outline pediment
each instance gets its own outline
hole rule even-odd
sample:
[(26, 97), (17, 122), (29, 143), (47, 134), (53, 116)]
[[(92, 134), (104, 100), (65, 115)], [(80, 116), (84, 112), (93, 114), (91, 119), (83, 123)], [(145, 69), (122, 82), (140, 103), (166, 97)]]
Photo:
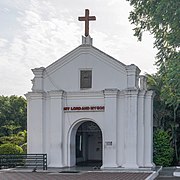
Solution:
[(84, 45), (84, 44), (79, 46), (67, 54), (50, 65), (46, 68), (46, 72), (47, 71), (49, 75), (56, 71), (67, 64), (71, 62), (77, 58), (81, 56), (88, 55), (89, 55), (95, 58), (103, 63), (105, 63), (117, 70), (125, 73), (126, 71), (126, 65), (117, 60), (109, 55), (91, 45)]
[(40, 67), (42, 68), (36, 68), (32, 70), (35, 76), (32, 82), (33, 84), (32, 91), (42, 90), (47, 91), (54, 90), (58, 90), (62, 89), (66, 91), (78, 91), (82, 89), (81, 85), (81, 73), (84, 71), (91, 71), (91, 87), (90, 89), (94, 91), (109, 88), (111, 89), (114, 88), (121, 90), (129, 88), (133, 89), (134, 88), (138, 88), (139, 75), (140, 71), (138, 67), (133, 64), (129, 65), (126, 65), (98, 49), (89, 44), (82, 44), (67, 54), (50, 65), (46, 68)]

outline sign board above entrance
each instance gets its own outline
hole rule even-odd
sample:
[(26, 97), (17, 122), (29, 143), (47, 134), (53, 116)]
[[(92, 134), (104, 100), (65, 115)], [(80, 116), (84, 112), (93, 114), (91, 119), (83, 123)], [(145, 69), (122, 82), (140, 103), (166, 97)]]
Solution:
[(72, 107), (64, 107), (64, 112), (101, 112), (105, 110), (105, 106), (76, 106)]

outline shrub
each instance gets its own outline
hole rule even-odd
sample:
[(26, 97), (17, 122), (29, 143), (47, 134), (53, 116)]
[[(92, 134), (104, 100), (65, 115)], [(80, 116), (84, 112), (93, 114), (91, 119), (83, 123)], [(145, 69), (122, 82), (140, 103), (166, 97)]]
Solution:
[(165, 166), (170, 166), (173, 160), (173, 154), (174, 152), (172, 147), (171, 146), (170, 140), (171, 138), (167, 131), (166, 131), (159, 129), (154, 133), (154, 153), (153, 151), (154, 157), (154, 162), (156, 165)]
[[(23, 166), (25, 162), (23, 159), (24, 158), (18, 155), (13, 156), (15, 157), (11, 156), (7, 156), (3, 155), (1, 157), (2, 159), (0, 164), (0, 168), (5, 167), (13, 168), (16, 167), (17, 164), (21, 166)], [(23, 153), (23, 149), (19, 146), (14, 144), (6, 143), (8, 144), (4, 144), (0, 146), (0, 154), (12, 154), (10, 155), (17, 154), (21, 154)]]
[(27, 154), (27, 143), (25, 143), (20, 147), (23, 149), (23, 153), (26, 154)]
[(8, 144), (4, 144), (0, 146), (0, 154), (22, 154), (23, 153), (23, 149), (19, 146), (14, 144), (6, 143)]

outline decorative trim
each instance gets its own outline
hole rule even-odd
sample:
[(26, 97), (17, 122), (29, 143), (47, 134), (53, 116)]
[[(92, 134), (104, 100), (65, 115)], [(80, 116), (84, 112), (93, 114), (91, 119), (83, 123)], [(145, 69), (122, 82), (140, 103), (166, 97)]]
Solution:
[(151, 90), (149, 91), (147, 91), (146, 96), (146, 98), (152, 98), (153, 99), (155, 95), (155, 92)]
[(47, 93), (50, 98), (60, 98), (64, 95), (64, 91), (62, 90), (51, 90), (53, 91), (48, 91)]
[(140, 90), (139, 93), (139, 97), (141, 98), (145, 97), (147, 91), (145, 90)]
[(125, 91), (125, 95), (128, 96), (137, 96), (139, 94), (139, 90), (137, 89), (128, 89)]
[(43, 91), (38, 91), (40, 92), (29, 92), (25, 94), (25, 97), (28, 99), (26, 100), (39, 99), (44, 99), (45, 98), (45, 94), (47, 94)]
[(106, 89), (105, 88), (104, 93), (105, 98), (110, 97), (116, 97), (118, 94), (119, 90), (117, 89)]
[(41, 68), (37, 68), (31, 69), (33, 73), (35, 76), (35, 77), (42, 78), (43, 77), (43, 73), (45, 69), (44, 67), (39, 67)]
[(64, 92), (64, 96), (66, 96), (68, 98), (75, 98), (73, 97), (77, 98), (82, 97), (97, 98), (103, 98), (104, 97), (103, 92), (104, 91), (94, 91), (80, 90), (82, 91), (68, 92)]
[[(80, 46), (76, 48), (61, 58), (56, 61), (46, 68), (46, 70), (48, 73), (50, 75), (58, 69), (62, 67), (66, 64), (70, 62), (74, 59), (78, 57), (83, 54), (89, 54), (95, 57), (99, 60), (107, 64), (117, 70), (125, 73), (125, 74), (127, 73), (125, 67), (127, 66), (124, 64), (112, 57), (98, 49), (92, 46), (86, 45), (80, 45)], [(43, 76), (46, 77), (47, 75)]]

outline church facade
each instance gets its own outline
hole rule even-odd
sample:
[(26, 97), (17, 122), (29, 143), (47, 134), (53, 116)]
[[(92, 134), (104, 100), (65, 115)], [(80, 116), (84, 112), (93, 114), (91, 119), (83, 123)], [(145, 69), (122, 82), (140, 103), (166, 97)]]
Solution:
[(124, 64), (103, 52), (93, 46), (91, 37), (83, 37), (82, 44), (78, 47), (46, 68), (42, 67), (33, 69), (34, 77), (32, 91), (26, 94), (28, 105), (28, 116), (27, 124), (28, 138), (27, 142), (28, 146), (28, 153), (47, 153), (48, 157), (48, 167), (70, 167), (90, 163), (94, 163), (102, 168), (115, 168), (119, 167), (126, 168), (139, 168), (143, 167), (148, 168), (153, 166), (153, 153), (152, 149), (153, 137), (153, 92), (146, 89), (146, 77), (140, 74), (140, 69), (133, 64), (129, 65)]

